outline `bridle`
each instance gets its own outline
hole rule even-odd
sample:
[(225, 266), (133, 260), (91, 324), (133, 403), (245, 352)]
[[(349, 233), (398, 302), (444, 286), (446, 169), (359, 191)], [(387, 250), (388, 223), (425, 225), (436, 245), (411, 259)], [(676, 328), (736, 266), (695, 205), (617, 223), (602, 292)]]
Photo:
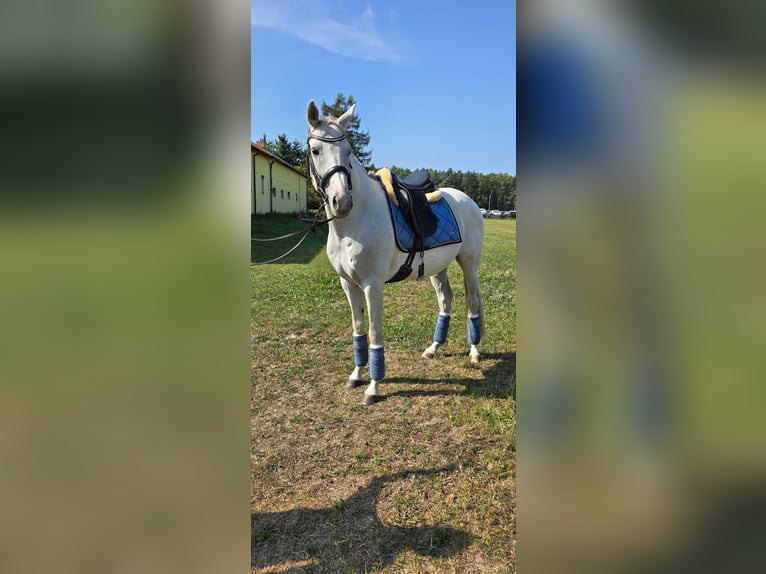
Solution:
[[(251, 262), (252, 266), (272, 263), (282, 259), (297, 249), (306, 238), (308, 234), (318, 226), (326, 224), (335, 219), (335, 217), (320, 220), (319, 215), (322, 209), (328, 202), (328, 197), (325, 188), (330, 178), (336, 173), (340, 172), (346, 175), (349, 191), (353, 190), (350, 174), (352, 167), (350, 162), (348, 169), (343, 165), (336, 165), (330, 168), (320, 177), (312, 158), (310, 145), (307, 151), (307, 159), (308, 167), (314, 186), (320, 194), (323, 202), (312, 221), (303, 219), (311, 222), (304, 229), (293, 231), (278, 237), (270, 238), (251, 238), (251, 242), (269, 242), (283, 239), (303, 233), (303, 237), (291, 249), (279, 256), (267, 261), (257, 262)], [(309, 134), (306, 141), (313, 139), (328, 143), (337, 143), (347, 138), (345, 132), (339, 136), (332, 137)]]
[[(269, 242), (283, 239), (303, 233), (303, 237), (290, 249), (281, 255), (267, 261), (251, 262), (252, 266), (272, 263), (282, 259), (297, 249), (306, 238), (308, 234), (318, 226), (326, 224), (335, 219), (333, 216), (327, 219), (318, 219), (322, 209), (328, 202), (328, 197), (325, 190), (328, 181), (334, 174), (340, 172), (346, 175), (349, 190), (353, 190), (350, 175), (351, 163), (347, 169), (344, 165), (337, 165), (330, 168), (320, 177), (312, 158), (310, 146), (307, 152), (307, 161), (313, 184), (322, 197), (322, 203), (313, 220), (303, 220), (310, 222), (304, 229), (298, 230), (273, 238), (251, 238), (251, 242)], [(336, 143), (346, 139), (346, 133), (339, 136), (332, 137), (309, 134), (307, 138), (307, 143), (311, 138), (328, 143)]]
[[(353, 190), (350, 173), (351, 165), (349, 162), (349, 168), (343, 165), (338, 164), (328, 169), (325, 173), (320, 176), (313, 161), (310, 145), (307, 151), (307, 158), (308, 168), (312, 178), (312, 182), (322, 198), (324, 203), (328, 203), (328, 197), (325, 191), (325, 188), (329, 180), (334, 174), (339, 172), (345, 174), (348, 184), (349, 191)], [(309, 140), (314, 139), (327, 143), (337, 143), (347, 138), (345, 133), (333, 137), (316, 135), (309, 133), (306, 139), (308, 145)]]

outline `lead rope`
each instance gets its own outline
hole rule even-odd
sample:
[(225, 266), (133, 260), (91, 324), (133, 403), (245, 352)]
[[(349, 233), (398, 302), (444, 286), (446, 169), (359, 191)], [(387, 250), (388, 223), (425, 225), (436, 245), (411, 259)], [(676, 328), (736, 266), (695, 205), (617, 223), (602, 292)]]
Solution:
[[(319, 221), (319, 215), (326, 204), (328, 199), (324, 191), (324, 183), (332, 174), (338, 171), (345, 173), (347, 177), (349, 190), (352, 189), (351, 179), (349, 171), (342, 165), (335, 166), (331, 168), (321, 177), (319, 175), (311, 157), (310, 148), (307, 151), (307, 161), (309, 174), (315, 187), (322, 198), (322, 203), (317, 211), (316, 215), (310, 225), (305, 230), (298, 230), (273, 238), (251, 238), (251, 242), (269, 242), (278, 240), (297, 235), (303, 232), (304, 234), (295, 246), (280, 256), (270, 260), (261, 262), (251, 262), (251, 265), (260, 265), (272, 263), (282, 259), (297, 249), (307, 237), (308, 233), (320, 225), (328, 223), (334, 219), (334, 217)], [(317, 136), (309, 134), (307, 140), (313, 137), (322, 141), (334, 143), (346, 138), (345, 131), (342, 135), (334, 138)], [(353, 169), (351, 165), (348, 166)]]
[(296, 235), (303, 232), (304, 234), (295, 246), (280, 256), (267, 261), (257, 262), (251, 262), (251, 265), (261, 265), (273, 263), (282, 259), (297, 249), (306, 238), (309, 232), (321, 225), (328, 223), (334, 219), (334, 217), (319, 221), (319, 215), (324, 207), (325, 203), (324, 201), (319, 208), (311, 224), (307, 226), (305, 230), (299, 230), (296, 232), (292, 232), (275, 238), (261, 239), (252, 238), (251, 241), (257, 241), (262, 242), (273, 241)]

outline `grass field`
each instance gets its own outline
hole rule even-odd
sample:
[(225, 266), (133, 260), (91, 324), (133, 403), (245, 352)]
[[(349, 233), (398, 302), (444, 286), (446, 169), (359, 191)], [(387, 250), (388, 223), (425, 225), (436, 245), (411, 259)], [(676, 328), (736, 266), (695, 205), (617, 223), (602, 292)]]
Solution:
[[(348, 389), (344, 384), (353, 367), (350, 311), (336, 275), (324, 252), (326, 229), (316, 231), (283, 263), (251, 267), (252, 417), (251, 504), (253, 572), (394, 573), (515, 572), (515, 296), (516, 220), (486, 220), (484, 250), (480, 275), (487, 333), (481, 344), (483, 362), (477, 367), (469, 363), (462, 277), (456, 262), (448, 269), (455, 296), (449, 339), (435, 360), (427, 361), (419, 356), (431, 340), (438, 307), (430, 281), (386, 285), (384, 321), (387, 377), (380, 385), (382, 400), (369, 408), (360, 405), (364, 388)], [(273, 237), (303, 224), (286, 217), (261, 216), (252, 220), (254, 237)], [(298, 237), (269, 244), (254, 244), (252, 260), (261, 261), (284, 252), (297, 241)]]

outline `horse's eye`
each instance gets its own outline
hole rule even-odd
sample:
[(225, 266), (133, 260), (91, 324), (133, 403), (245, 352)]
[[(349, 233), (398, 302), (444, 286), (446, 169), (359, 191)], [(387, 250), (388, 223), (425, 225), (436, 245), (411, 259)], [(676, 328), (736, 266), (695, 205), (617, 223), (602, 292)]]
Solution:
[(314, 156), (318, 156), (320, 152), (319, 148), (312, 148), (311, 152)]

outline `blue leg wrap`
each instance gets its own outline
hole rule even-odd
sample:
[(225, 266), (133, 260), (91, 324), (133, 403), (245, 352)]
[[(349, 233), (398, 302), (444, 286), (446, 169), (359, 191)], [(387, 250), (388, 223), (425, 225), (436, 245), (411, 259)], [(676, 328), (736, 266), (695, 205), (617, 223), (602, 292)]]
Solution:
[(353, 334), (353, 345), (355, 366), (362, 367), (368, 365), (368, 344), (367, 333), (359, 335)]
[(437, 320), (433, 338), (435, 342), (442, 344), (446, 342), (450, 321), (450, 315), (445, 313), (440, 313)]
[(384, 347), (379, 345), (374, 345), (370, 347), (370, 379), (377, 381), (384, 379), (385, 375), (385, 364)]
[(481, 339), (480, 319), (480, 315), (471, 315), (469, 318), (468, 328), (469, 326), (469, 343), (474, 345), (478, 345)]

